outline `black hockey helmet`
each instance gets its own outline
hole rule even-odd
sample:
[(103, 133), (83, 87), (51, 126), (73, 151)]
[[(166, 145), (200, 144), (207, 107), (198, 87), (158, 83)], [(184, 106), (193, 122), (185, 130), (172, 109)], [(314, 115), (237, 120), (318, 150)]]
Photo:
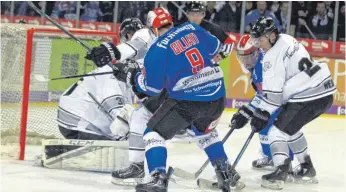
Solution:
[(250, 33), (253, 38), (257, 38), (262, 36), (265, 35), (269, 36), (271, 32), (276, 32), (278, 35), (278, 30), (275, 25), (275, 23), (273, 19), (269, 17), (266, 18), (262, 16), (262, 17), (259, 18), (254, 25), (252, 25)]
[(188, 2), (187, 5), (187, 12), (205, 12), (206, 10), (206, 4), (205, 6), (204, 2), (200, 1), (190, 1), (192, 2)]
[(125, 42), (129, 39), (127, 39), (127, 34), (132, 34), (132, 35), (137, 31), (143, 28), (144, 28), (144, 26), (141, 21), (137, 18), (127, 18), (121, 23), (120, 28), (120, 40), (121, 42)]

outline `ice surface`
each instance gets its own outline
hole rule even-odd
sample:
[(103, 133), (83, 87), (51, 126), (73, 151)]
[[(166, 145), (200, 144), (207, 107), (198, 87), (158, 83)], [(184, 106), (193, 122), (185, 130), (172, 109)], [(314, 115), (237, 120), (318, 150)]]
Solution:
[[(59, 170), (55, 170), (33, 166), (32, 158), (38, 153), (36, 148), (29, 148), (26, 161), (22, 162), (11, 160), (1, 160), (1, 192), (65, 192), (69, 191), (74, 192), (110, 192), (135, 191), (132, 187), (116, 186), (110, 183), (111, 178), (109, 174), (94, 173), (86, 172)], [(308, 149), (316, 169), (319, 184), (302, 185), (292, 184), (286, 184), (282, 192), (341, 192), (345, 191), (345, 119), (337, 118), (319, 118), (308, 125), (303, 129), (308, 142)], [(171, 143), (167, 145), (169, 152), (168, 164), (194, 172), (203, 164), (206, 159), (204, 152), (199, 149), (194, 143)], [(260, 146), (257, 135), (255, 135), (244, 155), (240, 161), (237, 168), (242, 177), (242, 181), (248, 186), (241, 191), (248, 192), (255, 191), (264, 192), (272, 190), (261, 188), (260, 183), (261, 176), (269, 171), (260, 171), (251, 169), (251, 163), (257, 156), (257, 152)], [(236, 130), (225, 145), (226, 152), (233, 161), (243, 145), (250, 131), (250, 127), (246, 127), (241, 130)], [(195, 185), (195, 181), (178, 181), (179, 185), (170, 182), (169, 192), (199, 191), (203, 190), (194, 189)], [(218, 129), (222, 138), (228, 130), (228, 122), (231, 117), (232, 113), (228, 112), (223, 115)], [(211, 179), (214, 175), (212, 167), (208, 166), (206, 170), (202, 173), (201, 177)]]

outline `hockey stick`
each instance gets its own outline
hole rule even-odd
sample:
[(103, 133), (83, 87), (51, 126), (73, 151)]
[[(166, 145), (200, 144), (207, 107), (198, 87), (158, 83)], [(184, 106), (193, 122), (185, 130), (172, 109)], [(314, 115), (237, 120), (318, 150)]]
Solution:
[[(182, 169), (178, 168), (174, 168), (174, 173), (173, 173), (175, 176), (187, 179), (189, 179), (193, 180), (198, 178), (199, 176), (204, 170), (209, 163), (209, 159), (207, 159), (201, 167), (195, 173), (191, 173)], [(228, 132), (224, 137), (222, 141), (224, 143), (229, 137), (233, 132), (235, 130), (235, 126), (232, 125), (231, 129)]]
[(253, 137), (255, 133), (256, 132), (252, 130), (245, 143), (238, 155), (232, 166), (232, 169), (236, 169), (234, 168), (236, 167), (238, 163), (245, 151)]
[(73, 39), (85, 48), (90, 52), (91, 51), (91, 47), (86, 44), (78, 38), (72, 34), (70, 32), (57, 22), (52, 19), (51, 17), (46, 14), (32, 3), (31, 1), (28, 1), (29, 6), (34, 9), (35, 13), (36, 12), (47, 19), (48, 20), (58, 28), (68, 35), (70, 37)]
[[(240, 160), (249, 144), (253, 137), (255, 133), (256, 132), (252, 130), (245, 143), (242, 148), (233, 164), (231, 169), (235, 169), (235, 168)], [(197, 179), (197, 185), (200, 187), (205, 188), (209, 188), (214, 189), (218, 188), (218, 183), (213, 181), (211, 181), (207, 179)], [(233, 181), (231, 184), (232, 187), (237, 189), (241, 189), (245, 187), (245, 185), (241, 183), (240, 182), (238, 186), (237, 183)]]
[(44, 76), (40, 74), (34, 75), (35, 79), (38, 81), (43, 82), (47, 82), (52, 80), (56, 80), (67, 79), (83, 77), (94, 76), (103, 75), (112, 74), (115, 72), (104, 72), (100, 73), (86, 74), (79, 75), (69, 76), (55, 78), (49, 79), (45, 78)]
[[(29, 6), (34, 9), (35, 13), (36, 12), (47, 19), (54, 25), (61, 30), (70, 37), (77, 42), (82, 46), (87, 49), (88, 52), (90, 53), (92, 49), (91, 47), (82, 41), (71, 33), (61, 25), (57, 22), (53, 20), (53, 19), (38, 8), (30, 1), (28, 1)], [(106, 64), (114, 70), (118, 70), (118, 68), (114, 65), (111, 63)]]
[(114, 119), (113, 118), (101, 104), (102, 103), (99, 103), (95, 97), (87, 90), (85, 88), (81, 83), (81, 81), (78, 81), (77, 83), (89, 96), (98, 106), (103, 113), (112, 121), (114, 121)]

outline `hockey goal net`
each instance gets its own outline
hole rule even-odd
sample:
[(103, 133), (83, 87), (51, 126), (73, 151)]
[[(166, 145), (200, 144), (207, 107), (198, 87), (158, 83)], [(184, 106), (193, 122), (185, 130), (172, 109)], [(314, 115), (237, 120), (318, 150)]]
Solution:
[[(56, 77), (84, 74), (94, 69), (94, 64), (83, 57), (87, 54), (87, 50), (55, 27), (20, 24), (0, 24), (1, 36), (1, 156), (5, 157), (24, 159), (26, 145), (39, 145), (42, 139), (57, 138), (62, 138), (56, 122), (58, 101), (60, 94), (78, 79), (75, 79), (50, 81), (49, 79)], [(70, 32), (92, 47), (97, 46), (103, 41), (111, 41), (116, 42), (117, 37), (116, 33), (76, 29), (69, 29)]]

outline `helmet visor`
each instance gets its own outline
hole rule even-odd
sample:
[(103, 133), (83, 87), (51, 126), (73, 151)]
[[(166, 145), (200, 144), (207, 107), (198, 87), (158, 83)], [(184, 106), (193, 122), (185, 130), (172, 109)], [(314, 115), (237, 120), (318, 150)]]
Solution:
[(246, 69), (250, 69), (254, 68), (257, 62), (258, 58), (258, 51), (256, 48), (256, 50), (248, 54), (239, 54), (237, 51), (237, 59), (241, 65), (242, 64)]

